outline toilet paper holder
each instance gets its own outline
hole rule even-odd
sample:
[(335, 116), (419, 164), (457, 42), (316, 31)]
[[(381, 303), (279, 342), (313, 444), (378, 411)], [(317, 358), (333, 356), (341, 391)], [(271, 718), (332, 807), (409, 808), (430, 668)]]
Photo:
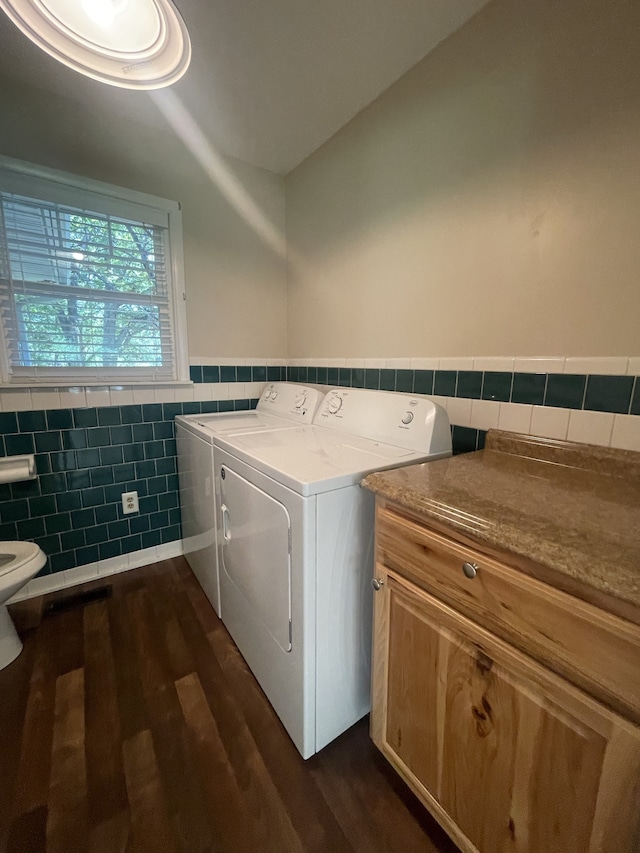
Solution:
[(9, 456), (0, 458), (0, 484), (16, 482), (35, 479), (37, 475), (36, 471), (35, 454), (24, 454), (20, 455)]

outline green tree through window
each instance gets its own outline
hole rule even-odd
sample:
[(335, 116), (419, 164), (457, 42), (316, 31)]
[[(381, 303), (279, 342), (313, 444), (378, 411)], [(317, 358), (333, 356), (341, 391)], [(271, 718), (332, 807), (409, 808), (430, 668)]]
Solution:
[(10, 271), (14, 286), (21, 363), (26, 366), (103, 367), (128, 366), (156, 366), (162, 364), (161, 320), (156, 298), (166, 296), (163, 285), (164, 269), (160, 269), (156, 257), (162, 257), (161, 235), (156, 227), (102, 216), (40, 207), (22, 199), (2, 201), (9, 252)]
[(188, 381), (188, 367), (181, 211), (177, 202), (0, 156), (0, 379), (7, 384), (111, 384)]

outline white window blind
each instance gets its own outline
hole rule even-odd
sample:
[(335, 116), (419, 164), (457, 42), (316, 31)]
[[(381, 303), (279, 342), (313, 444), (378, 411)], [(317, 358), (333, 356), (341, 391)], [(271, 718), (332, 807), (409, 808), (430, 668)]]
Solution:
[[(144, 207), (109, 197), (104, 204), (87, 192), (87, 204), (77, 205), (52, 201), (56, 186), (41, 193), (46, 199), (0, 187), (0, 316), (2, 324), (7, 378), (10, 382), (78, 381), (83, 382), (171, 381), (180, 378), (177, 355), (169, 215), (157, 210), (144, 218)], [(133, 209), (135, 217), (124, 215)], [(118, 206), (125, 214), (117, 215)]]

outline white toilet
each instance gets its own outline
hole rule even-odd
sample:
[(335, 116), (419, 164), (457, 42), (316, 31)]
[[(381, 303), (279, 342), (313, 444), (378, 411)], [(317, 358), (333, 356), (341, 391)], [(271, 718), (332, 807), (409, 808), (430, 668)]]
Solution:
[(31, 542), (5, 541), (0, 543), (0, 670), (12, 662), (20, 653), (22, 649), (22, 643), (18, 636), (6, 606), (6, 602), (21, 588), (36, 575), (46, 562), (46, 556), (39, 546)]

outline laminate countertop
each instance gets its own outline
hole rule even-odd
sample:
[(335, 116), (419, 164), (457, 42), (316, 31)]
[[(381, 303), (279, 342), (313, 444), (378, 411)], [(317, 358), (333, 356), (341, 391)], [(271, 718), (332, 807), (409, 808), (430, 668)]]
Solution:
[(484, 450), (436, 461), (373, 473), (364, 478), (363, 486), (468, 543), (513, 554), (517, 564), (527, 572), (640, 624), (640, 453), (489, 430)]

